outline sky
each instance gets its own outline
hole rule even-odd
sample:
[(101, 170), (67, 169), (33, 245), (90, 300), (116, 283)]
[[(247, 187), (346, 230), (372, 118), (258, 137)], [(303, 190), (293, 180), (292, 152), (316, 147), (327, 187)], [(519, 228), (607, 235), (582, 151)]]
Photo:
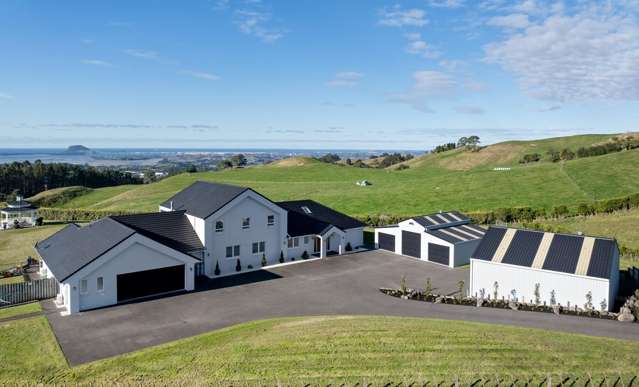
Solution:
[(498, 0), (308, 0), (54, 1), (4, 0), (0, 2), (0, 147), (63, 147), (77, 143), (92, 147), (132, 147), (384, 149), (422, 150), (469, 135), (479, 135), (484, 144), (513, 139), (530, 139), (584, 133), (611, 133), (637, 130), (639, 119), (639, 0), (592, 1)]

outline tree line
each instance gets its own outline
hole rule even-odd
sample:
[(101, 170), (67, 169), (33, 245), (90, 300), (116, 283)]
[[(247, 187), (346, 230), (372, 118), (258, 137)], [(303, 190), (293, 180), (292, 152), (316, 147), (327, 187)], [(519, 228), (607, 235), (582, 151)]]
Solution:
[[(580, 158), (597, 156), (639, 148), (639, 139), (637, 139), (632, 136), (628, 136), (624, 138), (613, 137), (609, 142), (578, 148), (576, 152), (566, 148), (559, 151), (551, 149), (547, 153), (550, 161), (555, 162), (572, 160), (576, 158)], [(523, 156), (519, 163), (523, 164), (537, 162), (542, 159), (542, 155), (538, 153), (531, 153)]]
[(456, 149), (461, 148), (472, 151), (476, 151), (480, 150), (480, 137), (475, 135), (461, 137), (457, 142), (452, 142), (436, 146), (432, 151), (432, 153), (440, 153)]
[(28, 161), (0, 164), (0, 200), (11, 200), (18, 194), (29, 197), (48, 189), (72, 186), (81, 186), (96, 188), (127, 184), (141, 184), (143, 180), (128, 173), (112, 169), (62, 163), (45, 163), (37, 160), (33, 163)]

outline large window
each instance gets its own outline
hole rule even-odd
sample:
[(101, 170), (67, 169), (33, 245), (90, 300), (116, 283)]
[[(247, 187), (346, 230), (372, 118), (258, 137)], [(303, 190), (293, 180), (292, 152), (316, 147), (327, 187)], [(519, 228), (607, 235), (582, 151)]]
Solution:
[(224, 225), (223, 221), (216, 221), (215, 226), (215, 231), (218, 232), (222, 232), (224, 229)]
[(82, 294), (86, 294), (88, 291), (88, 286), (87, 281), (88, 280), (84, 279), (80, 281), (80, 293)]
[(232, 258), (239, 257), (240, 255), (240, 245), (236, 245), (232, 246), (227, 246), (226, 249), (226, 258)]
[(250, 217), (244, 217), (246, 218), (242, 218), (242, 227), (243, 229), (247, 229), (250, 228)]
[(267, 220), (267, 225), (270, 226), (274, 225), (275, 219), (274, 220), (274, 215), (268, 215)]
[(264, 253), (265, 251), (265, 242), (263, 241), (259, 241), (261, 242), (254, 242), (252, 245), (252, 252), (253, 254), (257, 254)]

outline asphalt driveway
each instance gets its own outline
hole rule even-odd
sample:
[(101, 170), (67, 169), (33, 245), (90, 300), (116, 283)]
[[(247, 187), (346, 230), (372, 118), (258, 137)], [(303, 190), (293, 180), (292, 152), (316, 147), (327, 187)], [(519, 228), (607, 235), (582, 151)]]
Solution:
[(377, 290), (381, 287), (398, 287), (402, 275), (406, 275), (409, 287), (423, 288), (427, 277), (432, 279), (433, 291), (442, 294), (454, 294), (461, 279), (468, 283), (469, 272), (468, 268), (454, 269), (380, 251), (369, 251), (273, 268), (267, 271), (261, 271), (198, 283), (199, 291), (146, 301), (85, 312), (70, 316), (61, 316), (51, 301), (44, 302), (43, 306), (58, 341), (69, 363), (75, 365), (128, 352), (251, 320), (290, 316), (321, 315), (383, 315), (425, 317), (506, 324), (628, 339), (639, 340), (639, 326), (609, 321), (538, 313), (425, 303), (398, 299), (384, 295)]

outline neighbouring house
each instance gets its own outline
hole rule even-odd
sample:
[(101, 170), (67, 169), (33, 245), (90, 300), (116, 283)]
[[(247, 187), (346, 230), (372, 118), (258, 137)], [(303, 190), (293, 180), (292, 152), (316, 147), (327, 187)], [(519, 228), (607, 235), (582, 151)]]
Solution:
[(472, 223), (470, 218), (465, 215), (454, 211), (413, 217), (394, 225), (375, 228), (375, 241), (376, 247), (399, 254), (452, 267), (462, 266), (469, 263), (471, 255), (481, 240), (485, 233), (484, 229)]
[(38, 208), (22, 198), (22, 196), (17, 196), (15, 201), (7, 204), (7, 207), (0, 209), (0, 229), (5, 229), (12, 228), (16, 226), (21, 227), (31, 227), (35, 225), (38, 217)]
[(331, 254), (341, 254), (350, 247), (354, 249), (363, 245), (363, 223), (310, 200), (275, 203), (250, 188), (203, 182), (196, 182), (160, 205), (160, 212), (154, 213), (107, 217), (83, 227), (73, 224), (69, 225), (50, 237), (36, 244), (36, 250), (42, 259), (41, 276), (55, 279), (61, 284), (57, 303), (72, 313), (167, 293), (194, 290), (195, 277), (204, 276), (215, 278), (259, 269), (264, 265), (279, 264), (282, 257), (287, 261), (301, 258), (304, 253), (321, 258)]
[(619, 250), (616, 241), (612, 239), (579, 235), (554, 233), (530, 230), (500, 227), (490, 227), (471, 259), (470, 276), (470, 293), (477, 296), (502, 298), (528, 302), (540, 301), (549, 305), (556, 304), (584, 307), (589, 303), (592, 308), (611, 311), (615, 303), (619, 280)]

